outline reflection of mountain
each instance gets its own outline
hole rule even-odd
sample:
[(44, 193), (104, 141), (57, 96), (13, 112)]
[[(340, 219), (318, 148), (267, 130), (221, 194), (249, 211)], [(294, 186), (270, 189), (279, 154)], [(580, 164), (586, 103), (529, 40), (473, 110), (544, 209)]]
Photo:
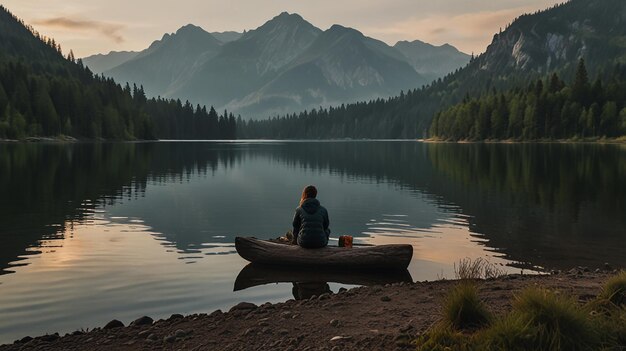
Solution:
[[(4, 269), (29, 247), (37, 247), (39, 239), (61, 237), (70, 222), (84, 220), (96, 207), (105, 206), (109, 213), (131, 209), (139, 211), (137, 215), (179, 250), (190, 252), (206, 243), (232, 243), (232, 237), (242, 228), (250, 228), (248, 221), (255, 223), (255, 233), (283, 234), (274, 230), (277, 221), (292, 214), (270, 208), (258, 209), (253, 202), (241, 203), (241, 196), (255, 197), (263, 187), (275, 186), (264, 182), (271, 177), (278, 178), (276, 188), (269, 188), (273, 200), (292, 205), (294, 194), (283, 186), (280, 169), (303, 169), (336, 175), (350, 183), (356, 180), (366, 189), (369, 183), (391, 183), (398, 187), (423, 194), (444, 211), (452, 207), (468, 216), (471, 231), (488, 240), (487, 245), (515, 261), (528, 261), (534, 265), (566, 267), (576, 264), (592, 265), (605, 261), (626, 266), (623, 255), (626, 229), (625, 206), (626, 190), (623, 148), (599, 145), (488, 145), (424, 144), (412, 142), (329, 142), (325, 143), (264, 143), (260, 144), (170, 143), (45, 145), (20, 144), (0, 145), (0, 244), (0, 269)], [(152, 203), (155, 192), (173, 189), (182, 196), (185, 185), (190, 196), (175, 198), (180, 203), (155, 203), (153, 209), (146, 209), (142, 199), (148, 185)], [(216, 190), (213, 177), (221, 174), (224, 179), (241, 183), (243, 195), (223, 194), (236, 187)], [(428, 212), (412, 224), (418, 228), (430, 228), (436, 219)], [(417, 202), (372, 204), (372, 212), (395, 207), (414, 206)], [(334, 212), (334, 224), (341, 220), (357, 233), (365, 223), (353, 223)], [(256, 173), (241, 174), (244, 164), (259, 165)], [(230, 210), (238, 206), (245, 217)], [(118, 199), (129, 199), (120, 205)]]

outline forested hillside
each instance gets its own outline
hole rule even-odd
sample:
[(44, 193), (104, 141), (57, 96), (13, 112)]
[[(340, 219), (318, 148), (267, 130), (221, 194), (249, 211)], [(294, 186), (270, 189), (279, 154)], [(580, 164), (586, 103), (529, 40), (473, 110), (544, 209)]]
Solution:
[(263, 138), (413, 138), (428, 137), (432, 118), (440, 111), (473, 98), (478, 98), (494, 91), (503, 92), (524, 87), (552, 73), (557, 73), (565, 82), (574, 79), (579, 58), (585, 59), (591, 81), (612, 71), (616, 65), (626, 63), (626, 2), (619, 0), (572, 0), (544, 11), (520, 16), (506, 28), (495, 35), (486, 52), (475, 58), (465, 67), (424, 87), (412, 90), (393, 98), (346, 105), (336, 108), (324, 108), (262, 121), (245, 121), (238, 127), (242, 137)]
[(430, 131), (431, 136), (448, 140), (494, 140), (513, 139), (517, 140), (560, 139), (599, 137), (618, 137), (626, 134), (626, 67), (618, 66), (608, 74), (604, 81), (599, 77), (591, 84), (584, 60), (580, 60), (575, 79), (569, 84), (564, 83), (556, 73), (544, 79), (539, 79), (522, 89), (515, 89), (502, 93), (495, 92), (471, 99), (467, 98), (463, 102), (437, 114), (432, 123)]
[(225, 112), (223, 116), (199, 106), (194, 107), (188, 102), (159, 99), (147, 99), (142, 87), (122, 87), (111, 79), (96, 76), (70, 53), (64, 57), (58, 44), (52, 39), (44, 37), (15, 17), (4, 7), (0, 6), (0, 138), (19, 139), (34, 136), (54, 137), (62, 135), (88, 139), (113, 139), (120, 140), (166, 138), (191, 139), (202, 138), (235, 138), (235, 117)]

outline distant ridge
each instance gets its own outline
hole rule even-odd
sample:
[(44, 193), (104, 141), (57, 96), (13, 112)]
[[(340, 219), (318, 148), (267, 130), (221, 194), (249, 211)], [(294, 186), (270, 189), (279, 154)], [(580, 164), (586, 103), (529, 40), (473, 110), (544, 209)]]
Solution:
[[(421, 89), (414, 89), (387, 100), (380, 99), (314, 112), (316, 123), (313, 127), (310, 119), (311, 111), (279, 120), (253, 123), (241, 128), (242, 136), (253, 138), (275, 138), (279, 137), (304, 138), (427, 138), (431, 121), (437, 112), (470, 98), (510, 89), (529, 89), (529, 84), (554, 72), (558, 73), (560, 78), (570, 83), (573, 79), (579, 59), (583, 58), (592, 80), (601, 75), (605, 81), (610, 81), (612, 76), (621, 72), (626, 64), (626, 0), (572, 0), (543, 11), (521, 15), (502, 31), (494, 34), (492, 41), (484, 53), (475, 58), (467, 65)], [(304, 130), (296, 129), (298, 125), (312, 126)], [(395, 46), (407, 46), (399, 43)]]
[[(459, 52), (451, 47), (413, 46), (404, 51), (368, 37), (356, 30), (336, 25), (324, 31), (314, 26), (299, 15), (283, 12), (257, 28), (243, 33), (233, 32), (209, 33), (196, 26), (188, 25), (173, 34), (167, 34), (148, 48), (134, 55), (111, 55), (111, 62), (105, 63), (108, 55), (96, 55), (85, 58), (84, 62), (97, 73), (102, 73), (119, 81), (141, 84), (149, 95), (193, 100), (231, 110), (246, 117), (261, 118), (276, 114), (294, 112), (322, 105), (334, 105), (372, 98), (393, 96), (404, 90), (416, 88), (461, 67), (469, 62), (469, 56)], [(331, 40), (340, 40), (342, 45), (332, 45)], [(446, 55), (451, 56), (446, 60), (436, 59)]]

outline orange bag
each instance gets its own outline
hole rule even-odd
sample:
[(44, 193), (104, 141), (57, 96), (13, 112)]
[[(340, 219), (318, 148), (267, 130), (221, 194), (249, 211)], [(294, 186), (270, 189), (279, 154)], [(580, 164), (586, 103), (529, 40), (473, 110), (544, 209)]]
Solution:
[(343, 235), (339, 237), (339, 241), (338, 243), (339, 247), (343, 247), (352, 248), (353, 241), (353, 237), (348, 235)]

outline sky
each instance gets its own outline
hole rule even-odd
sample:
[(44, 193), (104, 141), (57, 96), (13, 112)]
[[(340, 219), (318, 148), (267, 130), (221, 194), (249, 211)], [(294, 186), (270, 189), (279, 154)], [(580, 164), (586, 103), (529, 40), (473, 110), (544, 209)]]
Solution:
[(382, 40), (391, 45), (400, 40), (420, 40), (437, 45), (448, 43), (467, 53), (480, 53), (484, 51), (495, 33), (521, 14), (544, 9), (563, 1), (549, 0), (314, 0), (179, 0), (174, 1), (140, 0), (1, 0), (2, 4), (16, 15), (35, 27), (41, 34), (55, 38), (67, 53), (71, 48), (77, 57), (112, 51), (143, 50), (153, 41), (189, 23), (197, 25), (210, 32), (253, 30), (283, 11), (299, 14), (314, 25), (325, 30), (335, 23), (354, 28), (371, 37)]

